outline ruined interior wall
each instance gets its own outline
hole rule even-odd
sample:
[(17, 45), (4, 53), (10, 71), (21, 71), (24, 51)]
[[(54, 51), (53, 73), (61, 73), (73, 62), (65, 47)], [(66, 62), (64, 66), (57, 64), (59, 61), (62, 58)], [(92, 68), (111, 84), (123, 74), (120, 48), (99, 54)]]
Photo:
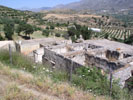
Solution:
[(66, 53), (68, 52), (68, 49), (65, 47), (61, 47), (63, 48), (58, 48), (50, 49), (53, 51), (59, 54)]
[(81, 65), (80, 64), (75, 62), (68, 58), (66, 58), (63, 56), (54, 52), (49, 50), (46, 48), (44, 48), (44, 52), (45, 52), (43, 56), (43, 62), (44, 64), (47, 60), (49, 63), (53, 63), (53, 66), (58, 69), (68, 71), (69, 72), (71, 67), (72, 68), (73, 68), (74, 71), (76, 68), (83, 66)]
[(40, 45), (38, 44), (26, 44), (24, 45), (20, 45), (20, 52), (23, 54), (27, 55), (33, 51), (40, 48)]
[(80, 64), (85, 66), (86, 65), (85, 62), (85, 55), (83, 54), (77, 54), (77, 55), (69, 59), (71, 59), (71, 60), (76, 62)]
[(106, 57), (107, 59), (117, 61), (115, 60), (123, 59), (123, 53), (122, 53), (115, 51), (107, 50), (105, 54), (106, 54)]
[(42, 57), (44, 54), (44, 48), (40, 48), (38, 49), (34, 51), (33, 50), (34, 61), (37, 63), (42, 63)]
[(125, 66), (125, 67), (118, 70), (113, 73), (113, 77), (117, 80), (119, 80), (119, 85), (120, 83), (121, 87), (124, 87), (125, 83), (125, 81), (131, 77), (131, 70), (133, 70), (133, 65), (129, 65)]
[(93, 49), (89, 50), (91, 49), (87, 50), (88, 55), (89, 54), (91, 54), (101, 58), (105, 58), (106, 60), (106, 55), (105, 54), (106, 50), (102, 48), (95, 48), (97, 49)]
[(85, 63), (89, 66), (93, 66), (91, 67), (95, 66), (103, 69), (106, 71), (109, 71), (109, 68), (113, 69), (111, 70), (116, 70), (120, 68), (125, 66), (125, 64), (123, 64), (116, 62), (111, 62), (106, 59), (102, 58), (89, 54), (85, 54)]
[(133, 62), (133, 56), (130, 57), (126, 58), (125, 58), (118, 61), (119, 63), (123, 63), (127, 64), (128, 63)]

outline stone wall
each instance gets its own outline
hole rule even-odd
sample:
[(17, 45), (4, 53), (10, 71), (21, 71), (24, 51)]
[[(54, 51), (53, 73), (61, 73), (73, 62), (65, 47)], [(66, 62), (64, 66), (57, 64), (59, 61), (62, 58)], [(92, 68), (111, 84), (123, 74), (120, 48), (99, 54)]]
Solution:
[(0, 49), (4, 49), (9, 50), (9, 44), (10, 44), (12, 51), (16, 51), (16, 46), (14, 42), (15, 41), (0, 41)]
[(96, 66), (96, 67), (106, 70), (104, 71), (109, 71), (110, 66), (112, 70), (116, 70), (117, 68), (117, 63), (113, 62), (110, 62), (106, 59), (102, 58), (89, 54), (85, 54), (85, 62), (87, 65), (88, 66), (92, 67)]
[(42, 63), (42, 57), (44, 54), (44, 48), (40, 48), (38, 49), (34, 51), (33, 50), (34, 61), (37, 63)]
[(114, 79), (119, 80), (119, 85), (120, 83), (121, 87), (124, 87), (125, 83), (125, 81), (131, 77), (131, 70), (133, 70), (133, 65), (126, 65), (125, 67), (113, 72), (113, 75)]
[(40, 48), (40, 44), (38, 43), (32, 43), (22, 44), (16, 43), (17, 51), (25, 55), (27, 55), (35, 50), (39, 49)]
[(70, 59), (63, 56), (64, 55), (57, 54), (57, 53), (47, 49), (48, 48), (44, 48), (43, 62), (45, 65), (48, 61), (52, 68), (53, 67), (54, 67), (61, 70), (65, 70), (65, 71), (69, 72), (72, 67), (73, 71), (75, 71), (75, 69), (82, 66), (83, 65), (79, 65), (81, 64), (75, 62)]

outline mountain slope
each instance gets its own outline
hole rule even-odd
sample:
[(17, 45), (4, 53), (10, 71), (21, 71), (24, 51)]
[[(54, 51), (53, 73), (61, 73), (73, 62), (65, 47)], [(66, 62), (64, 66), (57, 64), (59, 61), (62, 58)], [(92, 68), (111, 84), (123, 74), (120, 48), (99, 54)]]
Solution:
[(26, 10), (35, 12), (39, 12), (43, 10), (51, 10), (52, 8), (51, 7), (47, 7), (35, 8), (30, 8), (24, 7), (19, 9), (25, 11)]
[(107, 10), (116, 9), (114, 10), (121, 9), (127, 9), (131, 7), (133, 7), (133, 0), (80, 0), (82, 1), (72, 3), (65, 5), (60, 6), (56, 6), (56, 8), (65, 8), (76, 9), (80, 10), (85, 9), (100, 10)]

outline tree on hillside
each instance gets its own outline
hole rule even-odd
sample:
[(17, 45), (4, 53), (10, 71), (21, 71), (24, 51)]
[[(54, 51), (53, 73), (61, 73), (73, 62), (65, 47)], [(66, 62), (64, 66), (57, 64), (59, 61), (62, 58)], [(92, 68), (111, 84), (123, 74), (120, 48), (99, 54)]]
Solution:
[(87, 26), (83, 26), (76, 24), (73, 25), (76, 27), (72, 27), (68, 28), (68, 33), (71, 38), (72, 36), (74, 40), (75, 36), (77, 37), (75, 38), (79, 38), (80, 35), (82, 35), (85, 40), (90, 39), (93, 33), (93, 31), (92, 30), (88, 30), (88, 27)]
[(87, 26), (83, 26), (81, 29), (81, 33), (84, 39), (86, 40), (91, 38), (93, 31), (92, 30), (88, 30), (88, 27)]
[(124, 43), (129, 44), (133, 44), (133, 34), (131, 34), (124, 42)]
[(16, 34), (17, 32), (19, 36), (21, 32), (25, 30), (25, 28), (26, 22), (22, 21), (18, 26), (16, 30)]
[(25, 27), (25, 31), (24, 32), (27, 37), (28, 34), (30, 38), (30, 34), (33, 34), (34, 30), (32, 26), (28, 24), (26, 24)]
[(20, 32), (24, 32), (25, 35), (30, 37), (30, 34), (33, 34), (34, 30), (32, 26), (29, 24), (27, 24), (21, 23), (18, 27), (16, 31), (18, 34), (19, 36), (20, 34)]
[(50, 25), (50, 29), (55, 29), (54, 25)]
[(46, 36), (47, 38), (49, 35), (50, 31), (48, 30), (43, 30), (42, 34)]
[(12, 38), (13, 33), (14, 35), (14, 24), (12, 24), (8, 23), (10, 24), (6, 24), (4, 25), (4, 29), (5, 37), (9, 40), (13, 39)]
[(76, 35), (76, 31), (77, 32), (75, 28), (74, 27), (70, 27), (69, 29), (68, 27), (68, 32), (69, 36), (73, 36)]

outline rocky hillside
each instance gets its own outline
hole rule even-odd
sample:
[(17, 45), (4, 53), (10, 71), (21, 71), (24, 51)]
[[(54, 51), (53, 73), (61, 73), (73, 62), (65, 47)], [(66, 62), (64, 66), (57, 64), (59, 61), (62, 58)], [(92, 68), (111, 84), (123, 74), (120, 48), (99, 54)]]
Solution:
[(85, 9), (100, 10), (115, 10), (124, 9), (128, 9), (133, 7), (133, 0), (80, 0), (82, 1), (72, 3), (65, 5), (60, 5), (55, 7), (58, 8), (65, 8), (76, 9), (80, 10)]

